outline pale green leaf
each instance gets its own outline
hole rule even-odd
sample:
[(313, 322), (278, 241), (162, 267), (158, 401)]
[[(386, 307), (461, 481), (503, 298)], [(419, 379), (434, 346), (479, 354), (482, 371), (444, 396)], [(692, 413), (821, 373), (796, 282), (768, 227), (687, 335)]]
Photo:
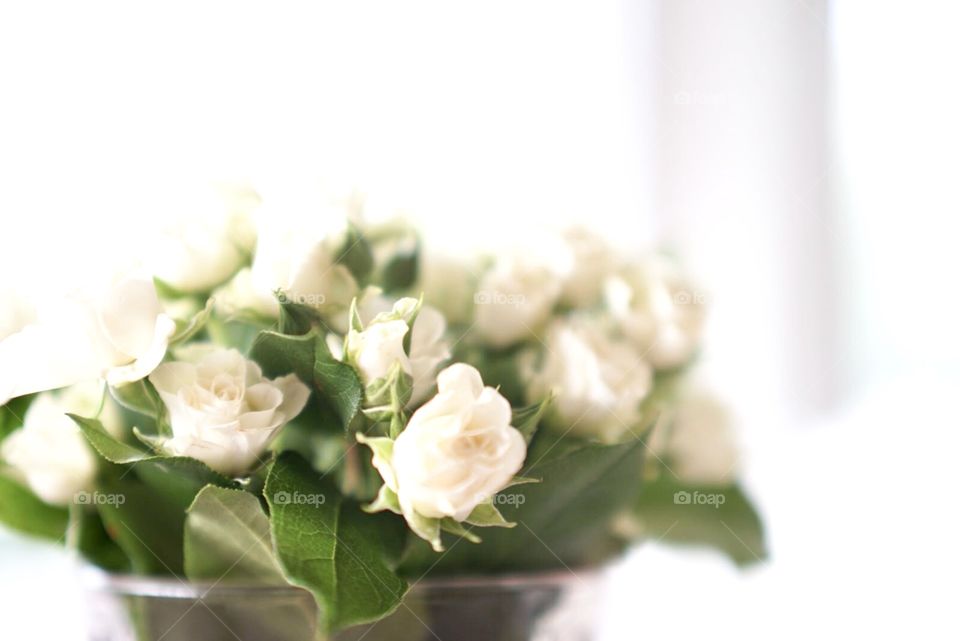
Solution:
[(263, 584), (282, 584), (286, 582), (275, 556), (271, 539), (269, 521), (258, 499), (246, 491), (223, 488), (209, 484), (201, 490), (187, 511), (184, 537), (184, 568), (187, 579), (244, 582)]

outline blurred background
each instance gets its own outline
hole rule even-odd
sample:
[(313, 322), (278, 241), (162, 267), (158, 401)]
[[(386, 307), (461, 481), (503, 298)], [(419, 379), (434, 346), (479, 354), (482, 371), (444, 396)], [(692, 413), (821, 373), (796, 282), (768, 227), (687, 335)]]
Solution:
[[(241, 176), (277, 189), (315, 175), (344, 180), (401, 201), (426, 230), (428, 243), (448, 248), (508, 243), (526, 231), (576, 222), (599, 231), (627, 249), (664, 243), (678, 251), (708, 292), (712, 312), (702, 373), (738, 416), (745, 480), (766, 519), (772, 558), (741, 573), (715, 553), (646, 544), (613, 570), (603, 638), (806, 638), (823, 635), (955, 637), (959, 630), (949, 588), (960, 569), (960, 527), (952, 516), (958, 485), (960, 361), (960, 299), (957, 295), (960, 146), (959, 8), (941, 1), (831, 2), (824, 0), (607, 0), (594, 2), (167, 4), (150, 7), (118, 2), (0, 4), (0, 285), (44, 290), (78, 278), (96, 262), (136, 254), (152, 242), (147, 217), (187, 180)], [(65, 554), (1, 533), (0, 600), (10, 638), (82, 639), (81, 608)]]

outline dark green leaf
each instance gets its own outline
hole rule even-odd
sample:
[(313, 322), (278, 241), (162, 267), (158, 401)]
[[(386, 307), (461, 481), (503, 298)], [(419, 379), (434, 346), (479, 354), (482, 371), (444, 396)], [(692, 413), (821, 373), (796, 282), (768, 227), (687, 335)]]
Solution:
[(215, 471), (202, 462), (189, 457), (154, 457), (131, 464), (137, 476), (148, 485), (177, 501), (185, 510), (193, 501), (198, 492), (207, 485), (211, 484), (223, 487), (235, 487), (236, 483)]
[(343, 244), (336, 257), (336, 262), (345, 265), (358, 282), (363, 282), (371, 272), (374, 264), (374, 260), (371, 248), (368, 242), (354, 224), (350, 224)]
[(380, 271), (378, 281), (385, 293), (407, 290), (416, 282), (419, 270), (420, 248), (419, 240), (411, 251), (406, 251), (395, 254), (383, 267)]
[(98, 512), (89, 505), (73, 505), (70, 509), (70, 519), (68, 541), (69, 545), (76, 550), (88, 561), (99, 567), (111, 572), (127, 572), (131, 571), (130, 562), (123, 550), (109, 536)]
[(315, 328), (326, 328), (326, 324), (316, 309), (310, 306), (289, 300), (282, 292), (278, 297), (280, 309), (279, 316), (279, 329), (281, 334), (288, 335), (305, 335)]
[(757, 513), (740, 488), (735, 485), (712, 487), (683, 484), (665, 473), (658, 478), (645, 484), (636, 502), (634, 513), (646, 538), (682, 544), (708, 546), (722, 551), (738, 565), (745, 565), (763, 560), (766, 556), (762, 523)]
[(209, 484), (230, 486), (234, 483), (193, 458), (156, 456), (118, 440), (104, 430), (98, 420), (70, 415), (96, 451), (106, 460), (99, 489), (93, 496), (99, 500), (94, 501), (108, 532), (129, 558), (134, 570), (139, 573), (164, 573), (181, 574), (183, 567), (183, 525), (186, 510), (200, 489)]
[(344, 499), (333, 484), (319, 476), (298, 454), (284, 453), (276, 461), (269, 472), (265, 493), (271, 512), (271, 529), (277, 553), (288, 580), (292, 583), (310, 590), (314, 595), (321, 610), (325, 628), (331, 630), (377, 620), (397, 608), (407, 588), (406, 583), (397, 577), (391, 568), (403, 537), (402, 526), (393, 515), (366, 515), (357, 505)]
[(24, 417), (35, 395), (27, 395), (12, 399), (2, 406), (0, 406), (0, 443), (11, 433), (22, 426)]
[(66, 508), (52, 506), (40, 500), (28, 489), (13, 479), (0, 475), (0, 523), (25, 534), (55, 540), (61, 539), (66, 532), (68, 521), (68, 512)]
[(348, 427), (361, 406), (363, 395), (363, 386), (355, 370), (350, 366), (335, 359), (322, 337), (318, 337), (316, 344), (316, 355), (314, 375), (314, 382), (320, 392), (328, 401), (339, 418), (344, 429)]
[(120, 441), (106, 431), (99, 420), (81, 417), (73, 414), (67, 414), (80, 428), (90, 444), (103, 458), (112, 463), (119, 464), (129, 463), (149, 458), (150, 454), (138, 448)]
[(271, 540), (269, 521), (257, 497), (245, 491), (221, 488), (210, 484), (202, 489), (187, 512), (184, 545), (184, 561), (186, 577), (192, 580), (232, 581), (269, 584), (285, 584), (285, 579), (275, 557)]
[(538, 478), (541, 482), (513, 486), (498, 494), (494, 502), (506, 521), (518, 523), (512, 530), (489, 528), (481, 533), (482, 543), (475, 545), (455, 541), (447, 545), (448, 551), (442, 555), (434, 554), (423, 541), (412, 544), (402, 566), (404, 573), (415, 577), (429, 570), (433, 574), (457, 574), (481, 572), (527, 571), (579, 566), (600, 561), (609, 551), (606, 545), (611, 519), (635, 500), (642, 476), (644, 443), (638, 439), (627, 443), (608, 445), (578, 443), (575, 447), (558, 450), (531, 450), (524, 476)]
[(134, 571), (147, 574), (183, 574), (183, 561), (184, 523), (187, 510), (200, 490), (210, 484), (228, 487), (234, 484), (199, 461), (184, 457), (153, 457), (140, 460), (124, 466), (107, 465), (103, 472), (96, 504), (108, 532), (129, 557)]
[(145, 483), (134, 473), (122, 472), (102, 480), (98, 489), (102, 498), (96, 505), (108, 533), (129, 558), (133, 569), (137, 574), (160, 575), (183, 575), (183, 527), (186, 505), (175, 497), (156, 490)]
[(260, 331), (252, 347), (250, 356), (261, 366), (265, 375), (269, 377), (275, 377), (293, 373), (304, 382), (308, 384), (313, 382), (313, 372), (315, 361), (317, 335), (314, 331), (306, 335), (296, 336), (287, 335), (272, 331)]
[(520, 408), (514, 408), (512, 415), (511, 425), (523, 434), (525, 440), (529, 444), (534, 436), (542, 418), (553, 399), (551, 395), (540, 402)]
[(290, 336), (270, 331), (264, 331), (258, 336), (251, 353), (252, 358), (260, 364), (266, 375), (273, 377), (293, 372), (303, 381), (313, 386), (321, 402), (338, 420), (342, 428), (346, 429), (359, 409), (363, 395), (363, 388), (358, 376), (352, 367), (335, 359), (330, 352), (323, 337), (315, 332), (302, 336)]

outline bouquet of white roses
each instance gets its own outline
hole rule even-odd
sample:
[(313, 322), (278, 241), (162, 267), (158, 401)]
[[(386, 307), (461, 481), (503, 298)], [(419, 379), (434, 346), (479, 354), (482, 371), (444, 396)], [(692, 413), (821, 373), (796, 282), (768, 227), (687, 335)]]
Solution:
[(368, 224), (358, 197), (295, 204), (262, 202), (249, 190), (221, 190), (212, 197), (202, 224), (171, 225), (142, 267), (32, 310), (5, 299), (0, 344), (0, 521), (26, 533), (65, 542), (90, 562), (111, 572), (177, 576), (189, 580), (296, 585), (313, 593), (327, 631), (378, 620), (398, 607), (412, 577), (530, 572), (600, 563), (645, 538), (714, 545), (740, 563), (763, 556), (760, 521), (735, 482), (736, 455), (722, 411), (710, 398), (691, 393), (684, 376), (697, 354), (705, 312), (702, 298), (668, 257), (652, 253), (629, 261), (591, 233), (577, 231), (533, 240), (538, 251), (458, 260), (423, 251), (417, 231), (400, 222)]

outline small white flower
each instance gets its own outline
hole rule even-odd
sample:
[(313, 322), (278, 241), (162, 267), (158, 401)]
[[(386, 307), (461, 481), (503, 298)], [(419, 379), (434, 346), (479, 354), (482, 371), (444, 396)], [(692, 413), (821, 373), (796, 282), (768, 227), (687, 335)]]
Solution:
[(293, 374), (271, 380), (264, 378), (258, 365), (246, 359), (237, 350), (198, 345), (189, 350), (181, 350), (177, 355), (187, 360), (164, 363), (149, 377), (168, 409), (173, 436), (162, 445), (169, 454), (196, 458), (225, 475), (238, 475), (247, 471), (267, 448), (283, 426), (301, 412), (309, 396), (309, 389)]
[(548, 329), (543, 364), (529, 376), (532, 381), (528, 395), (531, 403), (552, 391), (556, 395), (550, 411), (552, 419), (560, 429), (584, 436), (609, 440), (616, 439), (628, 430), (636, 428), (641, 403), (652, 388), (652, 369), (630, 343), (612, 338), (609, 332), (594, 321), (582, 318), (556, 320)]
[(702, 389), (695, 389), (685, 393), (678, 401), (672, 422), (655, 431), (649, 447), (659, 456), (667, 460), (671, 470), (679, 479), (692, 484), (721, 485), (730, 483), (736, 478), (739, 453), (729, 409), (712, 394)]
[(394, 366), (399, 363), (402, 370), (409, 375), (413, 375), (411, 365), (403, 346), (403, 340), (409, 329), (406, 321), (398, 319), (371, 324), (362, 331), (351, 330), (347, 337), (348, 355), (355, 364), (365, 384), (386, 377)]
[(157, 211), (156, 220), (161, 221), (158, 233), (152, 235), (146, 249), (146, 261), (154, 275), (173, 287), (184, 292), (204, 292), (228, 280), (250, 256), (255, 240), (251, 212), (260, 202), (253, 189), (239, 185), (193, 185), (175, 193), (164, 194), (153, 207)]
[(566, 255), (566, 271), (562, 284), (561, 301), (570, 307), (581, 308), (588, 307), (600, 302), (603, 292), (603, 283), (616, 267), (616, 254), (613, 249), (603, 238), (583, 228), (574, 228), (565, 231), (561, 236), (562, 250)]
[(25, 414), (23, 427), (9, 435), (2, 445), (2, 456), (40, 499), (50, 504), (63, 505), (70, 503), (76, 493), (92, 488), (96, 470), (96, 459), (80, 429), (66, 414), (71, 413), (84, 416), (95, 416), (100, 409), (99, 419), (107, 430), (115, 434), (119, 432), (121, 419), (115, 406), (108, 400), (104, 401), (102, 386), (96, 383), (88, 383), (68, 388), (59, 392), (46, 392), (36, 397)]
[(657, 369), (671, 369), (685, 364), (693, 357), (699, 346), (705, 315), (705, 307), (702, 294), (684, 279), (677, 269), (663, 258), (656, 258), (636, 266), (622, 275), (611, 278), (606, 285), (606, 299), (609, 310), (625, 334)]
[(348, 306), (358, 291), (357, 283), (346, 266), (336, 261), (338, 251), (345, 241), (347, 214), (346, 205), (338, 201), (315, 198), (311, 201), (295, 202), (286, 199), (272, 202), (266, 199), (257, 216), (258, 239), (252, 266), (248, 278), (253, 300), (239, 301), (259, 311), (276, 315), (277, 307), (274, 293), (279, 290), (291, 301), (320, 309), (332, 315)]
[(526, 444), (520, 432), (511, 426), (511, 409), (507, 401), (493, 388), (485, 387), (477, 369), (464, 364), (453, 364), (438, 375), (438, 394), (416, 411), (394, 443), (391, 462), (376, 457), (374, 462), (388, 487), (396, 493), (402, 510), (409, 520), (416, 517), (439, 518), (449, 517), (463, 522), (477, 506), (504, 488), (521, 468), (526, 455)]
[(507, 258), (501, 260), (482, 277), (475, 298), (475, 328), (482, 341), (493, 347), (502, 348), (523, 340), (533, 337), (550, 315), (559, 297), (561, 286), (560, 279), (556, 271), (546, 264), (519, 258)]
[[(359, 316), (365, 327), (363, 331), (349, 330), (347, 338), (348, 356), (358, 369), (364, 382), (368, 384), (389, 375), (392, 368), (399, 363), (401, 371), (412, 377), (413, 390), (408, 406), (416, 405), (426, 397), (434, 386), (437, 368), (451, 355), (445, 338), (446, 322), (442, 314), (429, 306), (421, 306), (413, 321), (412, 331), (409, 326), (410, 319), (419, 302), (412, 298), (399, 299), (391, 308), (387, 299), (379, 295), (369, 295), (364, 297), (359, 306)], [(403, 344), (408, 331), (411, 331), (409, 356), (405, 351)]]
[(113, 386), (142, 379), (155, 369), (165, 356), (169, 340), (175, 330), (175, 323), (163, 310), (151, 280), (133, 276), (123, 276), (114, 279), (99, 291), (76, 294), (47, 303), (38, 311), (37, 320), (0, 341), (0, 405), (15, 396), (68, 386), (79, 382), (103, 378)]

